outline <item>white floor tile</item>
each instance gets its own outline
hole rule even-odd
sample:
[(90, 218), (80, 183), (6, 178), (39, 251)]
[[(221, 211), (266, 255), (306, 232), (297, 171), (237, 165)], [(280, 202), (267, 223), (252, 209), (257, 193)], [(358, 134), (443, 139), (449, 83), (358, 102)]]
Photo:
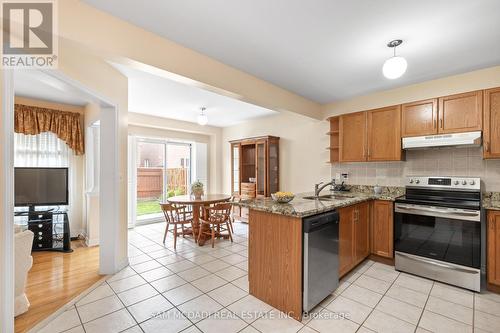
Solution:
[(431, 291), (431, 295), (428, 300), (425, 309), (433, 312), (464, 323), (469, 325), (473, 325), (473, 309), (456, 303), (450, 302), (433, 296)]
[(140, 302), (128, 307), (128, 309), (137, 322), (141, 323), (151, 318), (156, 317), (162, 313), (168, 311), (174, 306), (161, 295), (158, 295)]
[(384, 296), (375, 308), (380, 311), (400, 319), (408, 322), (414, 325), (417, 325), (423, 310), (422, 308), (397, 300), (387, 296)]
[(146, 281), (150, 282), (175, 274), (165, 267), (161, 266), (161, 267), (151, 270), (144, 272), (140, 274)]
[(129, 277), (115, 281), (109, 283), (110, 287), (117, 293), (123, 292), (123, 291), (137, 287), (146, 283), (146, 282), (141, 276), (137, 275), (134, 275)]
[(433, 281), (405, 273), (401, 273), (395, 281), (394, 284), (399, 285), (412, 290), (423, 293), (429, 294), (431, 289), (433, 285)]
[(222, 309), (222, 305), (221, 305), (206, 295), (202, 295), (198, 297), (189, 301), (178, 306), (178, 308), (191, 322), (195, 323)]
[(84, 326), (86, 333), (117, 333), (134, 326), (136, 323), (132, 317), (126, 309), (123, 309), (118, 311), (84, 324)]
[(360, 286), (364, 288), (378, 293), (383, 294), (388, 290), (391, 284), (387, 282), (377, 279), (367, 275), (364, 274), (358, 278), (353, 284)]
[(247, 258), (239, 254), (232, 253), (232, 254), (220, 258), (220, 260), (221, 260), (230, 264), (233, 265), (243, 262), (247, 261)]
[(258, 330), (263, 333), (272, 333), (276, 332), (289, 333), (294, 333), (299, 331), (304, 325), (294, 319), (289, 317), (285, 314), (277, 310), (272, 310), (251, 324)]
[(247, 292), (249, 292), (249, 286), (248, 275), (246, 275), (231, 282), (234, 285)]
[(77, 310), (80, 316), (82, 323), (88, 322), (105, 315), (116, 311), (124, 307), (121, 301), (117, 296), (114, 295), (82, 306), (77, 306)]
[(352, 284), (345, 290), (340, 295), (355, 301), (373, 308), (379, 301), (383, 295), (370, 290), (366, 289), (354, 284)]
[(144, 285), (130, 289), (124, 292), (118, 294), (118, 296), (123, 303), (127, 306), (131, 305), (138, 302), (154, 296), (159, 293), (149, 284)]
[(223, 286), (213, 290), (208, 293), (208, 295), (224, 306), (227, 306), (236, 301), (248, 295), (248, 293), (237, 287), (231, 284), (227, 284)]
[[(481, 295), (480, 294), (476, 294), (474, 298), (475, 303), (474, 308), (476, 310), (488, 313), (494, 315), (499, 316), (500, 318), (500, 302), (497, 302), (487, 297), (481, 297)], [(500, 298), (500, 295), (496, 295), (499, 296)]]
[(500, 324), (500, 317), (496, 316), (483, 312), (479, 311), (475, 311), (474, 316), (474, 326), (476, 330), (477, 328), (493, 333), (497, 333), (499, 332)]
[(472, 333), (472, 326), (467, 325), (463, 323), (459, 322), (432, 312), (425, 310), (419, 323), (419, 326), (427, 330), (432, 332), (455, 333)]
[(211, 272), (215, 272), (226, 268), (230, 266), (230, 264), (219, 259), (216, 259), (216, 260), (203, 264), (200, 266), (207, 270)]
[(207, 318), (201, 321), (196, 324), (204, 333), (235, 333), (240, 331), (247, 326), (247, 323), (229, 311), (225, 309), (213, 314)]
[(326, 307), (329, 311), (337, 313), (345, 313), (347, 318), (348, 319), (357, 323), (361, 325), (368, 316), (372, 310), (372, 308), (344, 297), (339, 296), (328, 305)]
[(119, 272), (115, 274), (109, 278), (107, 280), (108, 283), (115, 281), (132, 276), (138, 274), (129, 266), (127, 266)]
[(416, 327), (413, 325), (407, 322), (394, 317), (377, 310), (374, 310), (367, 319), (363, 325), (364, 326), (376, 332), (399, 333), (411, 333), (415, 331)]
[(208, 271), (198, 266), (188, 269), (178, 273), (178, 275), (187, 281), (190, 282), (205, 276), (212, 274)]
[(374, 277), (380, 280), (384, 280), (385, 281), (391, 283), (396, 280), (396, 279), (399, 275), (399, 272), (395, 271), (393, 267), (391, 266), (387, 266), (392, 268), (389, 268), (381, 266), (381, 264), (377, 265), (379, 263), (377, 263), (373, 265), (363, 274), (368, 275)]
[(176, 275), (172, 275), (167, 277), (151, 282), (151, 284), (158, 292), (163, 293), (168, 290), (178, 287), (188, 282)]
[(229, 267), (221, 270), (214, 273), (218, 276), (229, 282), (246, 275), (247, 274), (245, 271), (238, 268), (234, 266)]
[(313, 329), (321, 333), (352, 333), (356, 332), (359, 327), (359, 324), (345, 318), (327, 310), (322, 310), (318, 315), (311, 320), (307, 325)]
[(386, 295), (398, 300), (423, 308), (428, 298), (428, 294), (421, 293), (395, 284), (390, 287), (391, 288), (387, 291)]
[(145, 333), (176, 333), (181, 331), (191, 326), (193, 324), (176, 309), (174, 308), (157, 317), (152, 318), (140, 324), (141, 327)]
[(76, 311), (76, 309), (72, 309), (72, 310), (64, 312), (39, 331), (39, 333), (57, 333), (62, 332), (67, 330), (81, 325), (79, 317)]
[(197, 297), (203, 294), (199, 289), (188, 283), (173, 289), (171, 289), (164, 293), (163, 294), (169, 301), (175, 305), (179, 305)]
[(112, 296), (114, 293), (107, 283), (105, 283), (92, 291), (77, 302), (76, 305), (79, 306), (87, 304), (106, 297)]
[(186, 270), (196, 267), (196, 265), (192, 262), (186, 259), (185, 260), (179, 261), (176, 262), (165, 266), (173, 272), (176, 273)]
[(212, 274), (213, 275), (208, 275), (206, 276), (191, 282), (197, 288), (206, 293), (210, 291), (228, 283), (228, 282), (221, 278), (217, 276)]
[(248, 323), (250, 323), (254, 321), (262, 316), (266, 313), (270, 311), (273, 307), (250, 295), (247, 296), (228, 306), (228, 309), (237, 315)]
[(448, 301), (466, 306), (472, 309), (473, 305), (473, 293), (470, 291), (456, 287), (455, 287), (437, 282), (436, 281), (431, 291), (431, 296), (437, 297)]

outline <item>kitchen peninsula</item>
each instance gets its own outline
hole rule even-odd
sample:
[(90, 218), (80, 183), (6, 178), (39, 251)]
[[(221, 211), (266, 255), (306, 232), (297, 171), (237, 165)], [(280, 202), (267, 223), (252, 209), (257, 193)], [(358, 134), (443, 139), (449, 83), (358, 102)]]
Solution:
[(388, 188), (380, 195), (373, 194), (372, 188), (357, 188), (358, 192), (334, 193), (328, 197), (322, 196), (318, 199), (310, 199), (311, 193), (298, 194), (290, 203), (284, 204), (276, 203), (270, 198), (253, 199), (240, 202), (240, 206), (249, 208), (249, 286), (250, 294), (286, 313), (297, 320), (301, 321), (303, 310), (303, 219), (311, 216), (336, 210), (340, 216), (338, 254), (339, 277), (344, 275), (371, 254), (392, 258), (392, 228), (393, 200), (404, 193), (402, 188)]

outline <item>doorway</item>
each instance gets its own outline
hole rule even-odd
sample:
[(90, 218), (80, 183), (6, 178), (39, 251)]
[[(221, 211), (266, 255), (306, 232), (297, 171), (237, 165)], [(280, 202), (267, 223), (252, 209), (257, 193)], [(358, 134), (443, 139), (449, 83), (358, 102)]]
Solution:
[(155, 139), (141, 138), (136, 141), (136, 209), (136, 220), (137, 224), (143, 224), (163, 221), (163, 215), (159, 203), (166, 201), (169, 197), (188, 194), (191, 182), (192, 168), (192, 143), (186, 143)]

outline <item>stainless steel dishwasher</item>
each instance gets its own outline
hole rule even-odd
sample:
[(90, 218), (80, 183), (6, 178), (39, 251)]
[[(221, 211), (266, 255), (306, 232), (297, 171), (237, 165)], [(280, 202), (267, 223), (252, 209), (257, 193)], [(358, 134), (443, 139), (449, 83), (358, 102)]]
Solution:
[(334, 291), (338, 287), (339, 281), (338, 271), (339, 225), (339, 216), (336, 210), (308, 217), (303, 219), (303, 311), (308, 312), (311, 310)]

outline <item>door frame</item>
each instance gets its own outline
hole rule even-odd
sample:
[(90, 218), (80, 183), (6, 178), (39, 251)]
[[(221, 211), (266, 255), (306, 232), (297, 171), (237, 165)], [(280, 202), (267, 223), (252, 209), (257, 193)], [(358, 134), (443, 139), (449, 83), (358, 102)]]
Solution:
[[(113, 274), (128, 265), (128, 257), (119, 258), (117, 249), (121, 243), (128, 244), (127, 234), (124, 238), (119, 234), (120, 226), (119, 197), (120, 193), (119, 150), (118, 105), (112, 101), (66, 75), (59, 70), (41, 70), (46, 74), (77, 88), (101, 102), (101, 134), (104, 140), (100, 140), (100, 155), (101, 159), (100, 174), (101, 183), (100, 190), (100, 221), (106, 221), (106, 223), (100, 223), (100, 235), (102, 236), (100, 244), (100, 274)], [(0, 177), (5, 181), (0, 191), (4, 192), (3, 204), (5, 208), (1, 214), (0, 229), (0, 272), (7, 272), (11, 274), (0, 274), (0, 327), (0, 331), (8, 333), (14, 331), (14, 223), (4, 223), (13, 219), (14, 213), (14, 163), (13, 159), (14, 125), (14, 70), (4, 70), (2, 72), (2, 116), (2, 140), (4, 145), (1, 156), (3, 165), (7, 166)]]

